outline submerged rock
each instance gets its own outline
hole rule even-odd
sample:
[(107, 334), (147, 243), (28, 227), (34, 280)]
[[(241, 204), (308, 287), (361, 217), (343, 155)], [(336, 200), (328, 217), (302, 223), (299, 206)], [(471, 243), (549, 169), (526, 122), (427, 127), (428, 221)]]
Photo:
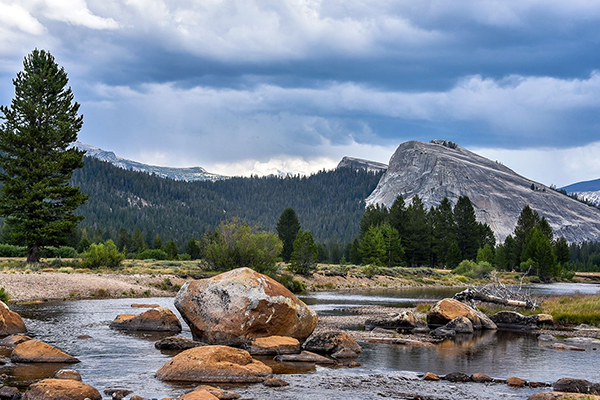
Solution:
[(161, 380), (168, 381), (211, 382), (237, 383), (252, 382), (261, 382), (272, 374), (272, 369), (259, 361), (253, 359), (249, 353), (243, 350), (226, 346), (204, 346), (186, 350), (177, 355), (158, 370), (156, 377)]
[(50, 345), (40, 341), (32, 339), (33, 340), (26, 341), (16, 346), (11, 355), (11, 361), (15, 362), (30, 363), (76, 363), (81, 362), (76, 358), (67, 354), (60, 350)]
[(554, 323), (552, 316), (548, 314), (538, 314), (530, 316), (526, 316), (514, 311), (500, 311), (492, 316), (491, 319), (500, 329), (509, 329), (526, 330), (533, 329), (539, 326), (546, 325), (546, 326), (555, 324)]
[(291, 354), (279, 355), (274, 358), (275, 361), (282, 362), (300, 362), (322, 364), (335, 364), (335, 361), (327, 357), (314, 353), (307, 351), (303, 351), (299, 354)]
[(192, 348), (203, 346), (206, 346), (206, 344), (201, 342), (196, 341), (186, 338), (179, 336), (169, 336), (171, 337), (164, 338), (155, 342), (155, 348), (161, 350), (186, 350)]
[(175, 305), (190, 328), (194, 337), (198, 340), (213, 344), (241, 345), (258, 337), (277, 336), (286, 336), (295, 338), (302, 342), (312, 333), (316, 326), (318, 318), (316, 312), (307, 306), (286, 288), (271, 278), (247, 268), (240, 268), (210, 278), (185, 283), (175, 298)]
[(263, 382), (264, 385), (268, 387), (282, 387), (289, 386), (289, 383), (281, 379), (275, 378), (269, 378)]
[(0, 336), (5, 336), (27, 332), (25, 324), (19, 314), (10, 310), (4, 302), (0, 301)]
[(600, 340), (595, 338), (585, 337), (574, 337), (570, 338), (567, 338), (563, 341), (576, 344), (583, 345), (598, 345), (600, 344)]
[(91, 386), (75, 380), (55, 379), (45, 379), (31, 385), (23, 395), (22, 400), (82, 400), (86, 399), (95, 400), (102, 400), (102, 397), (98, 391)]
[(163, 307), (159, 307), (144, 312), (138, 315), (124, 314), (120, 315), (110, 324), (110, 328), (113, 329), (133, 331), (148, 331), (171, 332), (181, 332), (181, 324), (175, 314), (167, 308)]

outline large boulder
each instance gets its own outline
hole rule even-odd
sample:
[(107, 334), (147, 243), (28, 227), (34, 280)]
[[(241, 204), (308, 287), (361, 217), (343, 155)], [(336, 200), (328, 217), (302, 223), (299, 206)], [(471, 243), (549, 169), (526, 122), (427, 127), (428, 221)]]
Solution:
[(226, 346), (215, 345), (199, 347), (186, 350), (174, 357), (159, 369), (156, 375), (158, 379), (166, 381), (208, 382), (221, 383), (261, 382), (272, 374), (272, 369), (259, 361), (253, 359), (249, 353), (243, 350)]
[(464, 333), (469, 334), (474, 332), (473, 324), (469, 319), (463, 316), (458, 316), (443, 327), (447, 329), (453, 330), (457, 333)]
[(137, 315), (126, 314), (118, 315), (114, 321), (110, 325), (110, 329), (115, 329), (133, 331), (149, 331), (172, 332), (181, 332), (182, 328), (181, 323), (173, 312), (167, 308), (163, 307), (157, 307)]
[[(333, 358), (347, 358), (358, 357), (362, 351), (361, 346), (351, 337), (346, 333), (342, 331), (328, 331), (326, 332), (320, 332), (313, 335), (302, 345), (304, 349), (312, 352), (323, 353), (333, 356), (337, 355)], [(339, 354), (347, 354), (343, 357), (336, 356)]]
[(430, 327), (434, 328), (443, 326), (457, 317), (465, 317), (470, 320), (475, 330), (488, 329), (495, 329), (495, 324), (489, 320), (486, 316), (465, 304), (457, 300), (449, 298), (440, 300), (427, 314), (427, 322)]
[(10, 310), (6, 304), (0, 301), (0, 337), (27, 332), (26, 327), (22, 319), (19, 314)]
[(11, 361), (15, 362), (30, 363), (78, 363), (79, 360), (50, 345), (40, 341), (32, 339), (18, 344), (11, 353)]
[(86, 399), (95, 400), (101, 400), (102, 396), (96, 389), (91, 386), (75, 380), (61, 379), (46, 379), (31, 385), (23, 395), (22, 400), (82, 400)]
[(190, 328), (195, 339), (212, 344), (240, 345), (259, 337), (276, 336), (287, 336), (295, 338), (302, 342), (312, 333), (316, 326), (318, 318), (316, 312), (307, 306), (283, 286), (271, 278), (247, 268), (240, 268), (210, 278), (185, 283), (175, 298), (175, 305)]
[(17, 345), (25, 341), (31, 340), (32, 338), (26, 335), (18, 334), (14, 334), (1, 339), (0, 340), (0, 346), (13, 348)]

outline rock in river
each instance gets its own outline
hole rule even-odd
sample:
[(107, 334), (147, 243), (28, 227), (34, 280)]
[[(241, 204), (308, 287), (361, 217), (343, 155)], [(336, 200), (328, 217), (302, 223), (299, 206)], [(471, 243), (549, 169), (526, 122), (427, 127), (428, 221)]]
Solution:
[(429, 326), (433, 328), (442, 326), (456, 318), (462, 316), (468, 318), (471, 322), (475, 330), (486, 329), (495, 329), (495, 324), (484, 315), (476, 310), (454, 299), (447, 298), (439, 301), (427, 314), (427, 321)]
[[(346, 333), (342, 331), (329, 331), (327, 332), (320, 332), (313, 335), (302, 345), (304, 349), (312, 352), (323, 353), (330, 355), (332, 355), (344, 350), (346, 355), (350, 351), (354, 353), (356, 358), (362, 351), (361, 346), (351, 337)], [(351, 356), (349, 355), (342, 358), (348, 358)]]
[(178, 336), (171, 336), (158, 340), (155, 344), (155, 348), (162, 350), (185, 350), (197, 347), (204, 346), (207, 344), (200, 342), (196, 341), (186, 338)]
[(574, 393), (582, 393), (594, 395), (600, 395), (600, 383), (593, 383), (583, 379), (569, 378), (561, 378), (553, 384), (553, 389), (556, 391)]
[(185, 283), (175, 298), (175, 305), (190, 328), (195, 339), (212, 344), (240, 345), (259, 337), (276, 336), (287, 336), (295, 338), (302, 342), (312, 333), (316, 326), (318, 318), (316, 312), (307, 306), (283, 286), (271, 278), (247, 268), (240, 268), (210, 278)]
[(6, 336), (14, 334), (23, 333), (27, 332), (26, 327), (20, 315), (15, 312), (11, 311), (6, 304), (0, 301), (0, 337)]
[(229, 383), (261, 382), (272, 374), (272, 369), (259, 361), (253, 359), (249, 353), (243, 350), (226, 346), (204, 346), (183, 351), (160, 368), (155, 376), (159, 379), (169, 381), (175, 381)]
[(253, 355), (267, 355), (290, 354), (300, 353), (300, 344), (298, 340), (294, 338), (281, 336), (269, 336), (271, 337), (257, 338), (255, 339), (246, 346), (248, 351)]
[(110, 324), (110, 328), (114, 329), (134, 331), (149, 331), (172, 332), (181, 332), (181, 323), (173, 312), (167, 308), (163, 307), (159, 307), (144, 312), (138, 315), (124, 314), (120, 315)]
[(95, 400), (101, 400), (102, 397), (98, 391), (91, 386), (75, 380), (57, 379), (46, 379), (31, 385), (23, 395), (22, 400), (82, 400), (86, 399)]
[(11, 355), (11, 361), (15, 362), (30, 363), (78, 363), (79, 360), (50, 345), (40, 341), (32, 339), (19, 344), (16, 346)]

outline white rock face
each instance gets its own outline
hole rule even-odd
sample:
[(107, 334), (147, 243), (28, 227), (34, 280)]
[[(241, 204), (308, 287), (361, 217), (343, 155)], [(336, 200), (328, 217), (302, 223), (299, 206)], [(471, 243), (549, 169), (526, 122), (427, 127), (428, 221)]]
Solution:
[(362, 159), (344, 156), (338, 164), (336, 168), (351, 168), (355, 170), (363, 169), (371, 172), (375, 172), (386, 171), (388, 167), (386, 164), (378, 162)]
[(502, 164), (485, 158), (458, 146), (441, 141), (426, 143), (411, 141), (400, 145), (390, 160), (388, 169), (373, 192), (366, 200), (367, 205), (379, 203), (389, 208), (400, 193), (409, 202), (416, 194), (422, 199), (427, 210), (430, 206), (437, 206), (445, 196), (455, 205), (460, 195), (467, 195), (473, 204), (478, 221), (487, 223), (494, 232), (497, 239), (502, 241), (513, 232), (518, 218), (524, 206), (528, 204), (534, 210), (547, 219), (554, 231), (556, 237), (564, 236), (569, 242), (594, 241), (600, 240), (600, 210), (581, 203), (538, 183), (521, 176)]
[(75, 142), (72, 146), (78, 149), (86, 151), (86, 155), (104, 161), (108, 162), (118, 167), (123, 169), (157, 175), (162, 178), (168, 178), (183, 181), (215, 181), (228, 178), (226, 177), (208, 172), (202, 167), (179, 168), (173, 167), (166, 167), (149, 165), (126, 159), (118, 156), (113, 152), (105, 150), (79, 142)]

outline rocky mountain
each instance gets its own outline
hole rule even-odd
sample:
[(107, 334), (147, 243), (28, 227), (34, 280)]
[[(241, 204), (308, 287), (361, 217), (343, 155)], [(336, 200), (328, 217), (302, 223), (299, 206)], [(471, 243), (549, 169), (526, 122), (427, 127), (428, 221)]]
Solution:
[(369, 171), (374, 172), (386, 171), (388, 167), (387, 165), (383, 163), (356, 158), (346, 156), (339, 162), (336, 168), (351, 168), (356, 170), (360, 169)]
[(156, 166), (141, 163), (119, 157), (114, 152), (105, 150), (79, 142), (75, 142), (73, 146), (80, 150), (86, 151), (86, 155), (104, 161), (108, 162), (120, 168), (133, 171), (146, 173), (163, 178), (168, 178), (180, 181), (216, 181), (229, 178), (227, 177), (211, 173), (200, 167), (180, 168)]
[(597, 180), (585, 181), (576, 183), (560, 188), (564, 190), (569, 194), (574, 194), (580, 199), (587, 202), (595, 205), (600, 207), (600, 179), (595, 179)]
[(487, 223), (495, 233), (498, 240), (502, 241), (513, 232), (519, 215), (524, 206), (528, 204), (549, 222), (557, 236), (564, 236), (569, 242), (600, 241), (600, 210), (577, 201), (546, 186), (519, 175), (499, 162), (493, 161), (467, 150), (451, 142), (435, 140), (429, 143), (412, 141), (401, 144), (390, 159), (388, 170), (382, 177), (376, 188), (366, 200), (367, 204), (383, 204), (389, 207), (400, 193), (408, 201), (418, 194), (427, 208), (438, 205), (445, 196), (455, 205), (460, 195), (467, 195), (473, 203), (478, 220)]

